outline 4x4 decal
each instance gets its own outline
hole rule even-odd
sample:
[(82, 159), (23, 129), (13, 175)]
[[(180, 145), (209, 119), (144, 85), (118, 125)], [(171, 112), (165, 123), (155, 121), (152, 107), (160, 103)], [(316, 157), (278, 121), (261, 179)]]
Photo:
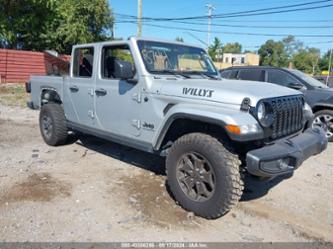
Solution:
[(214, 90), (205, 89), (193, 88), (188, 88), (184, 87), (183, 90), (183, 94), (185, 95), (189, 95), (203, 97), (211, 98), (214, 91)]

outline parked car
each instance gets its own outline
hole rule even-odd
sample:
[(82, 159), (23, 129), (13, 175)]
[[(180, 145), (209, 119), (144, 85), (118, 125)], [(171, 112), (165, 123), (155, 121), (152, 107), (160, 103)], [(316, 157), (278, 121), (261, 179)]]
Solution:
[[(31, 90), (31, 100), (28, 104), (31, 108), (40, 109), (39, 123), (42, 137), (47, 144), (53, 146), (65, 144), (69, 133), (88, 134), (106, 139), (144, 151), (166, 157), (167, 182), (173, 195), (182, 207), (206, 218), (217, 218), (227, 213), (241, 198), (243, 187), (241, 172), (247, 171), (255, 176), (270, 177), (292, 173), (309, 157), (320, 153), (327, 148), (327, 140), (323, 130), (319, 128), (305, 129), (306, 124), (313, 116), (311, 109), (305, 102), (302, 92), (275, 85), (265, 86), (260, 83), (223, 80), (219, 79), (219, 73), (204, 49), (182, 43), (131, 37), (129, 40), (77, 45), (73, 47), (70, 73), (69, 77), (32, 76), (26, 88)], [(286, 116), (292, 112), (292, 119)]]
[(232, 79), (264, 82), (271, 83), (299, 90), (304, 94), (305, 100), (310, 106), (315, 115), (312, 125), (314, 127), (320, 127), (324, 129), (327, 137), (331, 143), (333, 140), (333, 89), (328, 87), (321, 82), (298, 70), (273, 67), (268, 67), (253, 66), (249, 67), (233, 67), (221, 70), (221, 77), (227, 79)]
[(314, 78), (326, 85), (326, 81), (327, 83), (327, 85), (332, 88), (333, 88), (333, 76), (329, 76), (327, 80), (327, 76), (314, 76)]

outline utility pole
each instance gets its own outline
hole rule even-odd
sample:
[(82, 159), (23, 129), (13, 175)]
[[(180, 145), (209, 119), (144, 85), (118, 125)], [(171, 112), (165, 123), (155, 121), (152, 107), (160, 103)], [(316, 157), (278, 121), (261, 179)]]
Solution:
[(332, 47), (330, 52), (329, 61), (328, 74), (326, 80), (326, 85), (328, 85), (329, 77), (330, 77), (330, 73), (332, 66), (332, 58), (333, 48), (333, 44), (332, 42)]
[(140, 37), (142, 33), (142, 0), (138, 0), (138, 13), (137, 28), (137, 36)]
[(207, 51), (208, 51), (210, 43), (211, 29), (212, 17), (212, 13), (214, 9), (215, 11), (215, 7), (211, 4), (206, 4), (206, 8), (208, 8), (208, 25), (207, 40)]
[(112, 39), (114, 40), (116, 36), (115, 29), (116, 29), (116, 25), (114, 21), (112, 27)]

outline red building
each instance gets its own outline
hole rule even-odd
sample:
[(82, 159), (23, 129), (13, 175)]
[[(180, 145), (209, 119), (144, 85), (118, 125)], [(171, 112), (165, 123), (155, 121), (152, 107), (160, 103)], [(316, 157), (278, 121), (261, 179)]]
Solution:
[(0, 49), (0, 83), (23, 83), (27, 81), (31, 75), (45, 75), (58, 74), (63, 75), (68, 73), (68, 63), (71, 57), (66, 55), (61, 55), (57, 56), (56, 54), (48, 52), (35, 52), (18, 50)]

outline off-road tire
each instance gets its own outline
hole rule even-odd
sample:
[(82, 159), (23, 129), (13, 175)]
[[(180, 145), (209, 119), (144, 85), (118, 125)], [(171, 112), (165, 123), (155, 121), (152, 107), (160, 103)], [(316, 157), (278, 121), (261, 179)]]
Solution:
[[(39, 118), (39, 122), (41, 134), (44, 140), (48, 145), (55, 146), (62, 145), (66, 143), (68, 136), (68, 131), (64, 111), (61, 105), (54, 103), (49, 103), (47, 104), (42, 106), (41, 109)], [(45, 132), (43, 132), (43, 127), (42, 123), (44, 117), (49, 117), (52, 123), (52, 127), (50, 130), (50, 134), (49, 136), (45, 135)]]
[[(168, 152), (166, 160), (167, 180), (169, 188), (177, 202), (186, 210), (190, 211), (199, 216), (209, 219), (215, 219), (224, 215), (236, 205), (242, 196), (243, 188), (243, 183), (241, 179), (239, 168), (241, 162), (238, 157), (230, 152), (214, 137), (201, 133), (192, 133), (183, 136), (176, 140)], [(216, 187), (211, 198), (203, 202), (198, 202), (191, 199), (184, 193), (177, 179), (177, 165), (181, 157), (185, 154), (190, 152), (199, 153), (207, 159), (214, 170), (216, 179), (215, 180)]]
[[(315, 115), (314, 120), (319, 116), (322, 115), (328, 115), (332, 117), (333, 117), (333, 111), (331, 110), (329, 110), (325, 109), (327, 110), (322, 110), (315, 113), (313, 114)], [(329, 137), (326, 138), (328, 138), (328, 142), (333, 142), (333, 136)]]

